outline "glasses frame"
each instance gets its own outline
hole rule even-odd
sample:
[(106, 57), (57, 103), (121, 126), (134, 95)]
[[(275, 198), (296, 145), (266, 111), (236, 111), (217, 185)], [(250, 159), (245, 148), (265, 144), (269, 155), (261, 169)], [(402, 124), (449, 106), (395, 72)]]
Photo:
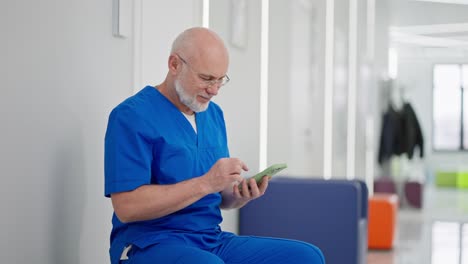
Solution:
[[(214, 76), (211, 76), (200, 73), (194, 70), (192, 66), (184, 59), (178, 54), (176, 52), (175, 54), (185, 65), (187, 65), (192, 72), (195, 73), (199, 80), (200, 79), (205, 85), (203, 86), (207, 87), (211, 87), (218, 83), (220, 87), (221, 87), (227, 84), (230, 80), (229, 76), (227, 75), (223, 76), (222, 78), (216, 79), (206, 79), (209, 78), (214, 78)], [(202, 77), (205, 76), (207, 77)]]

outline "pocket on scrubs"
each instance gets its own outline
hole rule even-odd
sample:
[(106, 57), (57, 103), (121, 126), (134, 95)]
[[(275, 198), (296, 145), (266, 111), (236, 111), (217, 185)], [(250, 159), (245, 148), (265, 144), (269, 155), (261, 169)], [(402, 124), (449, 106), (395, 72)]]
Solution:
[(171, 150), (161, 154), (159, 162), (159, 168), (158, 168), (161, 173), (158, 173), (158, 175), (164, 175), (164, 178), (158, 178), (158, 182), (164, 184), (170, 184), (179, 182), (190, 178), (195, 175), (192, 175), (194, 167), (194, 160), (196, 156), (193, 149), (187, 147), (185, 148), (171, 149)]
[(199, 150), (199, 157), (201, 161), (202, 159), (202, 164), (211, 164), (211, 167), (218, 160), (222, 158), (226, 158), (229, 157), (229, 153), (227, 152), (226, 148), (220, 147), (208, 147)]

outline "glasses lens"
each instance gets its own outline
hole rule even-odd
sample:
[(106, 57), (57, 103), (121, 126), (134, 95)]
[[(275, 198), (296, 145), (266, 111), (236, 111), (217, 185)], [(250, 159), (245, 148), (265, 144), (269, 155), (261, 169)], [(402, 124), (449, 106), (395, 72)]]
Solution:
[(215, 80), (204, 80), (206, 86), (211, 87), (215, 85), (223, 86), (228, 83), (230, 79), (228, 78), (230, 77), (226, 76), (221, 79)]

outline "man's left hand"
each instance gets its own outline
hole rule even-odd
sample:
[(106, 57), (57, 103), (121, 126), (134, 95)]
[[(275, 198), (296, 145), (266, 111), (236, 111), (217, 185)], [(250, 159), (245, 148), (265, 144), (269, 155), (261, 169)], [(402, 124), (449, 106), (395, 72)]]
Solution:
[(221, 206), (223, 209), (236, 208), (241, 208), (250, 201), (260, 197), (263, 195), (268, 187), (268, 183), (271, 177), (267, 176), (264, 176), (258, 186), (255, 179), (246, 179), (242, 180), (239, 184), (235, 184), (231, 187), (221, 192), (223, 199)]

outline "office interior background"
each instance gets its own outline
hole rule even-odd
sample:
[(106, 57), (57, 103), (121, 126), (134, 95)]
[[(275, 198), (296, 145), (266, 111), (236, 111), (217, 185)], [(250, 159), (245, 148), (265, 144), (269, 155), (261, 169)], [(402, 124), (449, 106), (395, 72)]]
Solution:
[[(433, 185), (437, 170), (466, 171), (468, 158), (464, 149), (450, 143), (454, 136), (460, 138), (461, 98), (453, 92), (434, 89), (434, 70), (436, 65), (448, 66), (440, 70), (460, 69), (460, 84), (468, 85), (468, 1), (364, 0), (192, 0), (154, 1), (150, 0), (90, 1), (19, 0), (0, 2), (1, 51), (0, 142), (0, 171), (2, 178), (0, 200), (1, 260), (10, 263), (107, 263), (112, 210), (111, 201), (103, 197), (103, 141), (109, 112), (114, 106), (146, 85), (156, 85), (164, 79), (171, 42), (178, 33), (190, 26), (207, 26), (220, 34), (230, 51), (229, 85), (223, 87), (215, 101), (224, 108), (231, 154), (244, 160), (252, 173), (274, 163), (288, 163), (287, 175), (306, 178), (359, 179), (366, 181), (372, 194), (374, 180), (387, 174), (399, 181), (409, 178), (420, 181), (428, 192), (422, 209), (405, 209), (412, 220), (439, 213), (446, 223), (460, 223), (454, 246), (440, 253), (446, 263), (468, 263), (468, 216), (466, 190), (449, 190), (441, 195)], [(397, 155), (381, 166), (377, 160), (383, 114), (389, 105), (410, 102), (416, 112), (424, 137), (424, 158), (415, 155), (412, 159)], [(400, 235), (394, 250), (370, 253), (369, 263), (437, 263), (433, 243), (426, 241), (427, 246), (418, 247), (419, 240), (405, 240)], [(237, 233), (238, 211), (226, 211), (222, 228)], [(427, 211), (428, 204), (437, 207), (439, 196), (446, 200), (455, 195), (455, 204), (448, 199), (442, 206), (456, 206), (451, 210)], [(404, 221), (397, 228), (404, 228)]]

